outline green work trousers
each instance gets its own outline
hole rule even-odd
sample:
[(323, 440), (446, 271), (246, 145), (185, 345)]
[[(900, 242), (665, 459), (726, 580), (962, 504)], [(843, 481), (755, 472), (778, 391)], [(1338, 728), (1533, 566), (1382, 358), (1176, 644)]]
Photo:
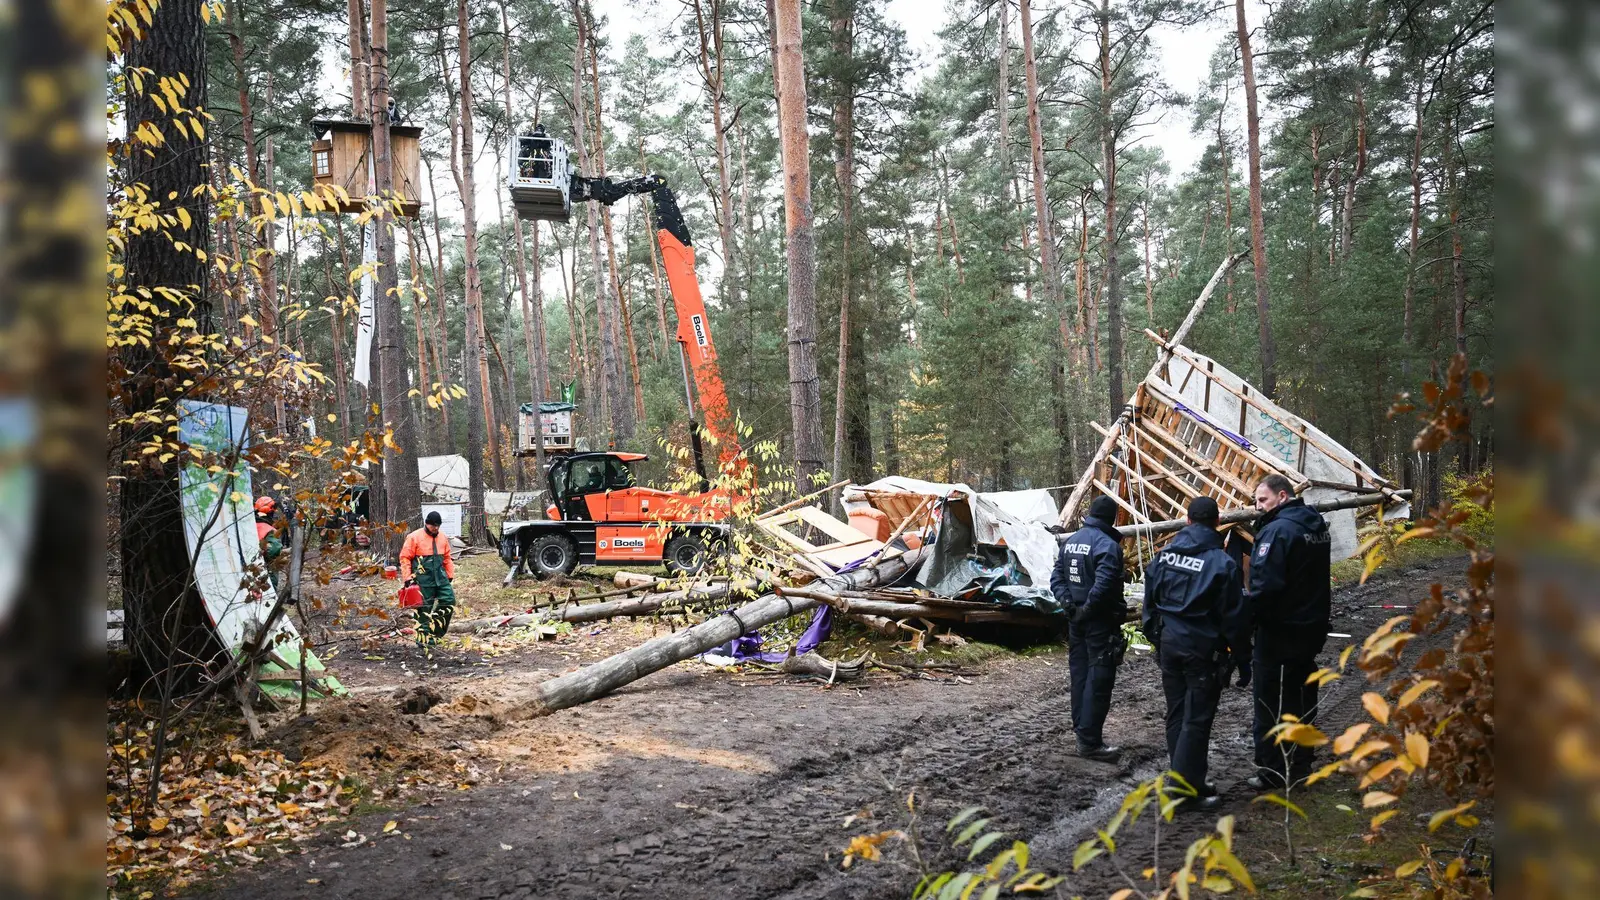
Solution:
[(433, 555), (415, 557), (415, 579), (425, 601), (416, 613), (418, 638), (436, 640), (445, 636), (454, 613), (455, 598), (450, 579), (445, 575), (442, 556)]

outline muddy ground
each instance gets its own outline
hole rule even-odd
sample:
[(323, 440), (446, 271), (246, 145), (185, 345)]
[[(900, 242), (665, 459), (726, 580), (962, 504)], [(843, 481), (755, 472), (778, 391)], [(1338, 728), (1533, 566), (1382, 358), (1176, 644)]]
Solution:
[[(402, 806), (364, 812), (275, 860), (195, 888), (190, 896), (283, 900), (290, 898), (909, 898), (919, 873), (906, 841), (889, 840), (882, 860), (841, 868), (842, 851), (854, 835), (897, 829), (915, 832), (923, 862), (935, 872), (965, 861), (947, 846), (943, 822), (966, 805), (985, 805), (995, 827), (1032, 844), (1034, 868), (1070, 873), (1059, 896), (1102, 897), (1128, 884), (1106, 859), (1071, 874), (1072, 850), (1110, 817), (1129, 788), (1165, 768), (1161, 691), (1153, 660), (1133, 653), (1119, 674), (1107, 736), (1127, 749), (1119, 765), (1090, 762), (1073, 756), (1062, 647), (988, 655), (939, 643), (924, 659), (957, 667), (910, 673), (875, 670), (863, 682), (831, 686), (755, 670), (732, 674), (692, 661), (648, 677), (605, 699), (537, 720), (520, 713), (538, 681), (649, 637), (651, 624), (618, 622), (584, 628), (551, 641), (443, 649), (431, 657), (395, 641), (345, 653), (334, 665), (354, 695), (275, 728), (273, 740), (292, 757), (331, 761), (364, 771), (408, 774), (419, 782)], [(1313, 822), (1294, 826), (1298, 866), (1290, 867), (1277, 810), (1249, 802), (1248, 690), (1229, 689), (1224, 696), (1212, 747), (1212, 776), (1239, 820), (1236, 848), (1266, 894), (1332, 898), (1346, 893), (1382, 851), (1359, 840), (1366, 821), (1349, 783), (1316, 787), (1303, 797)], [(1360, 638), (1416, 600), (1433, 581), (1459, 582), (1459, 558), (1413, 566), (1337, 592), (1335, 630)], [(1335, 733), (1360, 713), (1360, 679), (1337, 681), (1325, 694), (1321, 724)], [(1180, 862), (1183, 847), (1210, 828), (1211, 817), (1183, 817), (1160, 836), (1165, 870)], [(1147, 819), (1124, 831), (1119, 857), (1134, 876), (1151, 862), (1156, 839)], [(836, 643), (823, 652), (842, 657), (854, 652)], [(1330, 660), (1347, 641), (1329, 641)], [(492, 579), (492, 560), (477, 565)], [(906, 804), (914, 790), (916, 819)]]

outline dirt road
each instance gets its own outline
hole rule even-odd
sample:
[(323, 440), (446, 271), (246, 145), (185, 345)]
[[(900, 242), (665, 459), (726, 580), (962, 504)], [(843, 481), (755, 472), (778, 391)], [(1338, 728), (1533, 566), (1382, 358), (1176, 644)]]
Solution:
[[(437, 685), (443, 701), (426, 714), (400, 714), (381, 677), (397, 664), (386, 659), (363, 691), (360, 671), (346, 723), (375, 720), (341, 751), (391, 753), (397, 764), (423, 766), (470, 759), (484, 782), (469, 790), (433, 789), (417, 805), (354, 817), (337, 833), (316, 838), (282, 859), (230, 875), (195, 894), (241, 900), (303, 898), (905, 898), (918, 877), (912, 854), (903, 840), (885, 843), (883, 860), (840, 869), (842, 851), (853, 835), (912, 827), (906, 799), (914, 789), (922, 859), (936, 871), (965, 860), (945, 847), (944, 821), (965, 805), (984, 804), (997, 827), (1031, 842), (1035, 868), (1068, 873), (1073, 848), (1109, 817), (1129, 787), (1165, 768), (1161, 694), (1153, 660), (1133, 657), (1120, 672), (1107, 734), (1127, 749), (1120, 765), (1089, 762), (1072, 755), (1064, 653), (1057, 651), (991, 659), (975, 675), (911, 678), (881, 673), (853, 685), (830, 686), (763, 675), (730, 675), (690, 662), (638, 682), (612, 697), (544, 719), (518, 719), (516, 709), (539, 679), (574, 663), (541, 644), (512, 660), (454, 660), (456, 666), (401, 660), (405, 670)], [(1248, 773), (1248, 692), (1230, 688), (1218, 717), (1212, 753), (1213, 778), (1241, 818), (1239, 854), (1247, 860), (1275, 855), (1271, 823), (1238, 784)], [(1460, 561), (1443, 559), (1337, 592), (1335, 630), (1361, 637), (1412, 602), (1436, 579), (1454, 584)], [(1097, 861), (1062, 885), (1062, 895), (1104, 896), (1125, 884), (1110, 865)], [(1323, 723), (1332, 729), (1355, 713), (1361, 681), (1335, 682), (1324, 702)], [(1174, 857), (1212, 822), (1196, 816), (1160, 838)], [(302, 752), (329, 752), (309, 724), (279, 735)], [(1129, 831), (1126, 853), (1148, 857), (1150, 835)], [(607, 653), (605, 634), (594, 645), (562, 651), (581, 660)], [(397, 726), (409, 736), (398, 752), (379, 746)], [(1350, 889), (1350, 877), (1328, 877), (1328, 897)], [(615, 629), (611, 644), (638, 639)], [(1334, 639), (1330, 656), (1348, 641)]]

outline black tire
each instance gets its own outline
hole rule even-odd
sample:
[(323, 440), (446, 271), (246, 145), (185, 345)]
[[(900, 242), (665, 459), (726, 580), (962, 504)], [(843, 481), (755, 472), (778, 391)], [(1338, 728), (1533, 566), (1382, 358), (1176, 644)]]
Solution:
[(578, 555), (576, 545), (569, 537), (559, 534), (546, 534), (538, 537), (530, 545), (524, 567), (531, 569), (538, 578), (545, 579), (561, 575), (571, 574), (578, 565)]
[(699, 537), (691, 535), (681, 535), (671, 539), (666, 543), (663, 553), (663, 562), (670, 574), (677, 575), (697, 575), (705, 569), (711, 558), (711, 551), (708, 545)]

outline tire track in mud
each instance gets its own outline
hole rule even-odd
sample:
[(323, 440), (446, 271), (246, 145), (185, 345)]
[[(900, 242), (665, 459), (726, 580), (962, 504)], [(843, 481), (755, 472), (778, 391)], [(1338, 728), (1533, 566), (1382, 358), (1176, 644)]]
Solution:
[[(895, 818), (914, 786), (923, 797), (960, 795), (1012, 774), (1066, 729), (1067, 710), (1057, 687), (1032, 684), (1028, 697), (948, 714), (923, 713), (867, 743), (801, 759), (776, 773), (753, 800), (747, 788), (733, 787), (697, 797), (697, 815), (686, 823), (645, 833), (611, 847), (587, 853), (581, 863), (563, 867), (553, 877), (503, 893), (499, 897), (588, 897), (621, 874), (629, 886), (607, 896), (821, 897), (843, 888), (843, 896), (903, 895), (904, 872), (894, 869), (838, 872), (840, 854), (852, 835), (899, 826)], [(924, 807), (942, 811), (938, 824), (957, 807), (954, 799)], [(842, 822), (865, 808), (876, 815), (845, 829)], [(1054, 798), (1056, 791), (1035, 791)]]

